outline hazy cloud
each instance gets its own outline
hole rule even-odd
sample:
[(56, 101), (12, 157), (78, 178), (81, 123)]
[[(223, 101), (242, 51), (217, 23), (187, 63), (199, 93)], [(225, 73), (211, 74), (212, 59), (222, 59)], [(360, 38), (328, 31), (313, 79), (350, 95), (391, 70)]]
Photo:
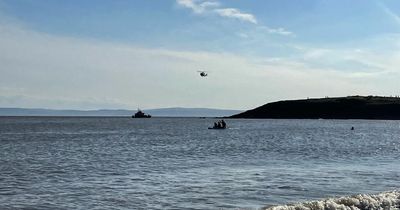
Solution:
[(377, 4), (382, 8), (383, 12), (393, 19), (397, 24), (400, 24), (400, 19), (399, 15), (398, 15), (391, 10), (385, 5), (381, 2)]
[(337, 71), (350, 72), (354, 76), (378, 76), (390, 73), (393, 70), (390, 70), (392, 64), (388, 64), (394, 59), (389, 57), (383, 56), (378, 56), (374, 52), (367, 50), (358, 49), (350, 48), (323, 48), (301, 47), (299, 49), (302, 55), (302, 59), (308, 66), (312, 67), (325, 68)]
[(283, 28), (272, 28), (265, 26), (259, 25), (257, 19), (254, 14), (248, 13), (242, 11), (237, 8), (227, 8), (221, 7), (221, 3), (217, 1), (190, 0), (176, 0), (177, 4), (183, 7), (191, 9), (195, 14), (214, 14), (220, 17), (238, 20), (243, 22), (250, 23), (256, 25), (265, 32), (271, 34), (276, 34), (284, 36), (293, 36), (294, 33)]
[(222, 9), (217, 9), (215, 10), (217, 14), (223, 17), (233, 18), (236, 19), (252, 23), (257, 24), (257, 21), (254, 15), (248, 13), (244, 13), (237, 9), (233, 8), (224, 8)]
[(219, 2), (213, 1), (206, 1), (199, 3), (193, 0), (177, 0), (177, 3), (182, 6), (188, 8), (192, 9), (193, 12), (196, 13), (200, 14), (206, 11), (210, 8), (217, 7), (220, 5)]
[(294, 36), (294, 33), (283, 28), (279, 28), (273, 29), (275, 28), (264, 27), (267, 31), (269, 33), (273, 34), (277, 34), (285, 36)]
[(199, 14), (208, 13), (214, 13), (222, 17), (235, 19), (250, 23), (257, 24), (257, 21), (254, 15), (249, 13), (245, 13), (236, 8), (222, 8), (220, 7), (220, 3), (217, 1), (213, 1), (191, 0), (176, 0), (177, 4), (190, 9), (195, 13)]
[[(273, 100), (331, 95), (349, 94), (349, 89), (360, 93), (365, 92), (365, 86), (355, 82), (344, 73), (315, 68), (308, 68), (305, 64), (289, 62), (285, 58), (275, 61), (267, 60), (261, 63), (251, 58), (225, 53), (216, 53), (197, 51), (184, 51), (164, 49), (155, 49), (112, 43), (50, 35), (10, 25), (1, 25), (0, 42), (0, 75), (0, 106), (91, 109), (104, 108), (149, 108), (182, 106), (187, 107), (203, 107), (248, 109)], [(202, 78), (197, 74), (197, 69), (204, 69), (210, 72), (208, 78)]]

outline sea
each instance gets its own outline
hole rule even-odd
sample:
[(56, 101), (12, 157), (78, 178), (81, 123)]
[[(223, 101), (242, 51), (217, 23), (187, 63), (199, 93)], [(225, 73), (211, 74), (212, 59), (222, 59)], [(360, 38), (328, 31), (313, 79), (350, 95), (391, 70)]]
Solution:
[(362, 194), (378, 195), (388, 191), (396, 194), (400, 186), (400, 121), (366, 120), (303, 120), (251, 119), (226, 119), (228, 130), (208, 130), (218, 118), (165, 118), (133, 119), (126, 117), (0, 117), (0, 209), (172, 209), (262, 209), (289, 204), (331, 199)]

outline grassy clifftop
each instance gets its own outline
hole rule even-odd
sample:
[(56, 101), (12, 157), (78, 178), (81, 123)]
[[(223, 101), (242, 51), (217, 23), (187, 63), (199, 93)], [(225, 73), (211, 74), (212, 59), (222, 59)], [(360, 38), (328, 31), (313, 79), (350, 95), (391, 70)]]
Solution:
[(400, 98), (396, 97), (364, 96), (347, 96), (349, 97), (326, 98), (280, 101), (266, 104), (251, 110), (249, 110), (239, 114), (231, 116), (231, 118), (263, 118), (286, 119), (320, 119), (318, 118), (327, 119), (381, 119), (400, 120)]

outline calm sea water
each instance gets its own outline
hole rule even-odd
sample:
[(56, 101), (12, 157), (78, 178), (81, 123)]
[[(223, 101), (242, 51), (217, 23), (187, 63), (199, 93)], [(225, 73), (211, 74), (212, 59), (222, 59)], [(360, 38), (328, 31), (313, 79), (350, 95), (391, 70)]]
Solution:
[[(227, 120), (229, 130), (207, 130), (216, 119), (178, 118), (156, 118), (146, 119), (112, 118), (0, 117), (0, 209), (220, 209), (253, 209), (273, 205), (362, 193), (373, 193), (400, 188), (400, 121), (334, 120)], [(349, 130), (354, 125), (355, 131)]]

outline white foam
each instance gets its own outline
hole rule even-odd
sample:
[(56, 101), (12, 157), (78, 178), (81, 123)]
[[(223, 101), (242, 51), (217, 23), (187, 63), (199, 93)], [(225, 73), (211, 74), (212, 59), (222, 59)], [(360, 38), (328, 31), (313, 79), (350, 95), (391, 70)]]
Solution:
[(393, 191), (391, 192), (387, 192), (381, 193), (374, 195), (361, 194), (347, 197), (334, 198), (330, 198), (325, 200), (319, 201), (313, 201), (301, 203), (291, 204), (279, 206), (275, 206), (267, 208), (266, 210), (395, 210), (400, 209), (400, 191)]

